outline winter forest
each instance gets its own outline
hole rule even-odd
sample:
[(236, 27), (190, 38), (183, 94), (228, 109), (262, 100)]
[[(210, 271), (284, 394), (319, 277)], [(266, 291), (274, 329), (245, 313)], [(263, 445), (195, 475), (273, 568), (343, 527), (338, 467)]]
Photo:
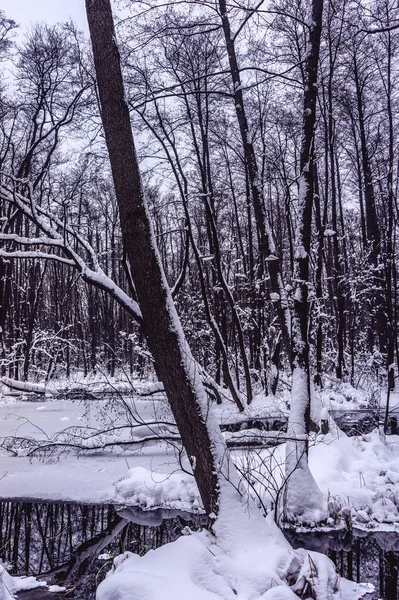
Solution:
[(50, 23), (40, 13), (28, 29), (21, 29), (11, 13), (0, 10), (0, 575), (0, 599), (151, 600), (286, 600), (300, 598), (320, 600), (399, 599), (399, 489), (398, 198), (399, 6), (395, 0), (85, 0), (88, 29), (82, 32), (73, 21)]

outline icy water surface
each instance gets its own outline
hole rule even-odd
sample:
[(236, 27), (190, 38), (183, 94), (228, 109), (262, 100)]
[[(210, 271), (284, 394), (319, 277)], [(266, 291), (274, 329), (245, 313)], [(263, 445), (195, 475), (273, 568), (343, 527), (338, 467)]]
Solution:
[[(0, 558), (9, 565), (11, 574), (28, 575), (41, 575), (40, 579), (65, 587), (66, 591), (49, 594), (42, 589), (19, 594), (20, 600), (58, 600), (62, 598), (73, 600), (94, 600), (96, 587), (111, 567), (113, 557), (125, 551), (144, 553), (176, 539), (186, 525), (197, 526), (185, 514), (168, 519), (162, 514), (153, 515), (152, 522), (146, 523), (145, 513), (123, 511), (119, 514), (113, 505), (86, 505), (65, 503), (21, 502), (0, 502)], [(356, 531), (351, 535), (346, 530), (328, 533), (284, 533), (295, 548), (300, 547), (325, 553), (334, 561), (340, 574), (356, 581), (371, 582), (376, 586), (375, 594), (365, 597), (370, 599), (398, 600), (399, 533), (367, 533)]]
[(398, 580), (399, 552), (399, 533), (393, 532), (367, 532), (355, 530), (351, 533), (345, 530), (341, 530), (327, 533), (311, 532), (302, 533), (283, 531), (294, 548), (304, 547), (309, 550), (316, 551), (326, 554), (335, 564), (340, 575), (357, 582), (371, 582), (375, 587), (375, 592), (364, 597), (369, 600), (395, 600), (399, 599)]
[(162, 519), (162, 515), (155, 515), (157, 522), (142, 525), (126, 520), (133, 515), (126, 512), (119, 514), (113, 505), (86, 505), (66, 503), (20, 502), (0, 502), (0, 557), (13, 575), (38, 575), (40, 580), (67, 588), (64, 592), (47, 593), (41, 588), (18, 594), (19, 600), (41, 600), (67, 598), (74, 600), (94, 600), (96, 588), (110, 569), (114, 557), (127, 550), (141, 554), (176, 539), (187, 522), (184, 518)]

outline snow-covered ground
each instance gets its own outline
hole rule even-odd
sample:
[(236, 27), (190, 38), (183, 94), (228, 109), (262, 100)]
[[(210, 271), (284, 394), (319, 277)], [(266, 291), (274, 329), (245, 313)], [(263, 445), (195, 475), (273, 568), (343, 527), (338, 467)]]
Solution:
[(97, 600), (217, 600), (293, 600), (299, 597), (321, 600), (356, 600), (374, 589), (372, 585), (350, 582), (337, 576), (333, 563), (325, 555), (300, 549), (293, 550), (271, 518), (264, 519), (249, 501), (248, 506), (237, 501), (231, 488), (227, 491), (222, 489), (220, 513), (215, 525), (216, 537), (207, 531), (193, 533), (189, 532), (177, 540), (143, 556), (126, 552), (115, 559), (113, 568), (97, 590)]
[(329, 498), (331, 516), (339, 521), (340, 516), (352, 519), (353, 525), (357, 527), (399, 529), (399, 436), (395, 435), (384, 436), (376, 429), (372, 433), (357, 437), (348, 437), (341, 433), (331, 433), (325, 436), (320, 436), (317, 444), (310, 450), (310, 466), (320, 488)]
[[(240, 553), (235, 545), (227, 555), (213, 542), (210, 535), (205, 532), (201, 532), (181, 538), (143, 556), (127, 552), (115, 559), (113, 569), (99, 586), (96, 600), (188, 600), (272, 600), (297, 600), (304, 588), (308, 593), (317, 593), (317, 600), (356, 600), (372, 592), (375, 588), (370, 584), (353, 582), (337, 576), (330, 560), (319, 553), (308, 553), (303, 550), (293, 551), (275, 542), (260, 544), (248, 543)], [(292, 574), (298, 576), (298, 584), (291, 589), (286, 583)], [(314, 583), (317, 587), (317, 592), (311, 592), (308, 586)], [(320, 582), (316, 581), (320, 574)]]
[[(119, 399), (82, 402), (49, 398), (30, 401), (4, 396), (0, 401), (0, 439), (4, 443), (0, 451), (0, 494), (2, 498), (75, 501), (85, 503), (105, 503), (112, 502), (136, 506), (144, 509), (202, 510), (194, 479), (180, 469), (182, 465), (190, 470), (173, 439), (177, 431), (168, 424), (172, 419), (166, 402), (159, 398)], [(310, 468), (319, 486), (329, 501), (331, 525), (351, 519), (356, 526), (399, 529), (399, 436), (384, 436), (377, 431), (358, 437), (348, 437), (332, 426), (329, 435), (313, 435), (310, 446)], [(272, 511), (280, 497), (285, 475), (285, 444), (270, 448), (233, 450), (232, 456), (242, 475), (249, 479), (258, 499), (266, 512)], [(286, 409), (284, 401), (258, 397), (239, 420), (284, 414)], [(60, 443), (56, 450), (29, 456), (33, 442), (26, 446), (16, 444), (15, 438), (37, 440), (46, 446), (51, 439)], [(220, 423), (233, 422), (237, 415), (235, 408), (229, 405), (215, 408)], [(172, 442), (155, 440), (160, 428), (153, 425), (146, 427), (140, 423), (161, 421), (165, 424), (161, 430)], [(82, 444), (83, 449), (65, 446), (81, 436), (81, 427), (90, 427)], [(226, 432), (225, 437), (251, 437), (255, 432), (248, 430), (234, 433)], [(133, 437), (138, 441), (151, 438), (149, 443), (132, 447), (122, 444)], [(356, 391), (349, 390), (351, 408), (364, 405), (356, 397)], [(100, 451), (95, 447), (118, 438), (122, 446), (109, 446)], [(334, 403), (341, 404), (343, 394), (334, 391)], [(322, 401), (330, 397), (332, 392), (327, 390)], [(278, 437), (275, 431), (264, 435)], [(14, 455), (5, 448), (14, 448)], [(393, 395), (393, 404), (399, 400)]]
[[(328, 500), (329, 518), (329, 526), (347, 526), (349, 521), (351, 526), (376, 530), (381, 529), (399, 531), (399, 436), (382, 436), (377, 429), (371, 433), (358, 437), (349, 437), (342, 433), (332, 432), (326, 435), (313, 436), (309, 452), (309, 461), (310, 469), (318, 485)], [(283, 487), (285, 475), (285, 443), (274, 448), (248, 451), (234, 451), (234, 459), (242, 473), (246, 474), (266, 511), (272, 510)]]
[[(34, 402), (4, 396), (0, 402), (0, 434), (3, 444), (0, 454), (0, 497), (5, 498), (27, 498), (47, 500), (72, 500), (82, 502), (114, 502), (146, 509), (201, 510), (199, 495), (193, 478), (180, 469), (187, 466), (174, 443), (153, 440), (144, 447), (110, 446), (100, 452), (96, 446), (117, 437), (122, 443), (132, 436), (138, 441), (150, 437), (153, 425), (148, 428), (143, 422), (163, 421), (163, 434), (173, 436), (176, 431), (169, 425), (171, 418), (166, 402), (159, 399), (143, 398), (120, 405), (117, 400), (74, 402), (46, 397)], [(99, 588), (97, 600), (132, 600), (136, 598), (152, 600), (178, 600), (189, 597), (195, 600), (286, 600), (313, 587), (318, 600), (359, 598), (372, 588), (337, 579), (332, 562), (318, 554), (292, 550), (270, 519), (266, 522), (258, 511), (248, 520), (249, 511), (243, 506), (240, 516), (225, 506), (217, 523), (217, 540), (207, 532), (190, 534), (169, 545), (141, 557), (127, 553), (117, 559), (112, 573)], [(399, 484), (399, 437), (390, 436), (385, 439), (376, 431), (361, 438), (350, 438), (333, 428), (329, 434), (314, 436), (310, 451), (310, 466), (319, 486), (330, 501), (331, 525), (350, 517), (357, 526), (397, 528), (399, 497), (395, 490)], [(251, 481), (258, 503), (262, 504), (266, 512), (272, 509), (284, 483), (284, 443), (269, 449), (232, 451), (233, 460)], [(285, 401), (258, 397), (241, 420), (286, 414), (287, 408)], [(28, 456), (39, 440), (45, 445), (51, 440), (58, 442), (57, 452), (41, 456)], [(215, 407), (220, 423), (233, 422), (237, 414), (234, 406)], [(84, 449), (70, 448), (66, 453), (64, 444), (83, 434), (81, 427), (89, 427), (90, 436), (81, 445)], [(30, 438), (27, 447), (15, 442), (16, 438)], [(126, 423), (135, 428), (117, 429)], [(362, 404), (352, 399), (354, 407)]]

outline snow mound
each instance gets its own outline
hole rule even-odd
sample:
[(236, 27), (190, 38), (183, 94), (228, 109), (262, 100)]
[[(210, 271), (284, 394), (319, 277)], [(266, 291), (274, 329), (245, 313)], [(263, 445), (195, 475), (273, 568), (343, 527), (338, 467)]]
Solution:
[(264, 547), (261, 555), (259, 544), (254, 540), (254, 547), (232, 548), (225, 553), (210, 532), (203, 531), (190, 535), (183, 536), (176, 541), (141, 556), (128, 552), (116, 558), (112, 569), (97, 590), (96, 600), (273, 600), (292, 600), (313, 594), (319, 600), (357, 600), (363, 595), (372, 591), (373, 587), (346, 581), (338, 577), (331, 561), (323, 555), (293, 550), (272, 540)]
[(372, 395), (372, 390), (367, 390), (357, 389), (348, 383), (338, 381), (328, 382), (325, 388), (319, 392), (321, 404), (331, 410), (355, 410), (361, 408), (369, 408)]
[(193, 476), (180, 471), (168, 474), (152, 472), (142, 467), (131, 468), (126, 477), (116, 483), (116, 500), (129, 506), (139, 507), (142, 511), (152, 511), (156, 509), (173, 510), (194, 513), (203, 513), (202, 502)]
[(324, 555), (303, 550), (293, 550), (271, 516), (264, 518), (248, 496), (239, 494), (228, 482), (221, 480), (219, 515), (214, 524), (214, 533), (205, 530), (193, 533), (186, 527), (185, 534), (176, 541), (149, 552), (143, 556), (127, 552), (115, 559), (113, 568), (97, 589), (97, 600), (191, 600), (288, 600), (300, 597), (311, 597), (317, 600), (358, 600), (365, 591), (359, 594), (359, 587), (353, 584), (356, 593), (345, 586), (345, 593), (341, 593), (341, 581), (331, 560)]
[(347, 515), (355, 525), (369, 528), (389, 525), (394, 526), (399, 523), (399, 494), (397, 488), (399, 480), (399, 464), (397, 459), (399, 448), (399, 436), (382, 436), (376, 428), (372, 433), (358, 437), (348, 437), (344, 434), (330, 433), (323, 437), (319, 443), (310, 449), (310, 467), (319, 486), (330, 498), (330, 514), (332, 508), (335, 517)]
[(0, 600), (12, 600), (15, 598), (14, 594), (21, 591), (24, 591), (39, 587), (46, 587), (46, 583), (37, 581), (36, 577), (14, 577), (9, 574), (2, 564), (0, 564)]
[(127, 552), (115, 559), (113, 569), (99, 586), (96, 597), (97, 600), (170, 600), (218, 600), (221, 596), (215, 592), (220, 581), (214, 582), (215, 591), (205, 589), (212, 583), (211, 555), (207, 550), (203, 534), (187, 537), (183, 537), (154, 551), (150, 551), (143, 557)]

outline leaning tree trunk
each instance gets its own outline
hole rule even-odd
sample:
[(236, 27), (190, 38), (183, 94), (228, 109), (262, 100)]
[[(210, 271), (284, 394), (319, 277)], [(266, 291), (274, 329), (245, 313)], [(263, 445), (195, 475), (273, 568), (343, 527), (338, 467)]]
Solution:
[(209, 422), (207, 407), (207, 399), (198, 371), (182, 330), (161, 263), (145, 199), (137, 161), (128, 107), (125, 98), (118, 48), (116, 42), (110, 0), (86, 0), (86, 8), (93, 50), (101, 108), (101, 114), (119, 209), (123, 243), (143, 318), (144, 327), (149, 348), (156, 362), (184, 446), (191, 464), (206, 512), (212, 516), (218, 514), (219, 486), (219, 475), (223, 454), (223, 443), (217, 427)]
[(288, 431), (294, 440), (287, 443), (286, 470), (287, 484), (285, 492), (285, 518), (289, 520), (296, 518), (305, 521), (322, 520), (325, 516), (322, 495), (310, 472), (308, 464), (308, 436), (310, 427), (311, 385), (309, 358), (309, 342), (308, 337), (309, 315), (308, 290), (309, 282), (309, 259), (314, 189), (314, 139), (317, 93), (317, 72), (322, 22), (323, 0), (313, 0), (309, 40), (309, 49), (306, 55), (304, 90), (304, 103), (300, 166), (301, 171), (299, 187), (298, 214), (295, 243), (296, 247), (294, 270), (295, 289), (292, 322), (292, 342), (291, 355), (293, 375), (291, 405), (288, 427)]

